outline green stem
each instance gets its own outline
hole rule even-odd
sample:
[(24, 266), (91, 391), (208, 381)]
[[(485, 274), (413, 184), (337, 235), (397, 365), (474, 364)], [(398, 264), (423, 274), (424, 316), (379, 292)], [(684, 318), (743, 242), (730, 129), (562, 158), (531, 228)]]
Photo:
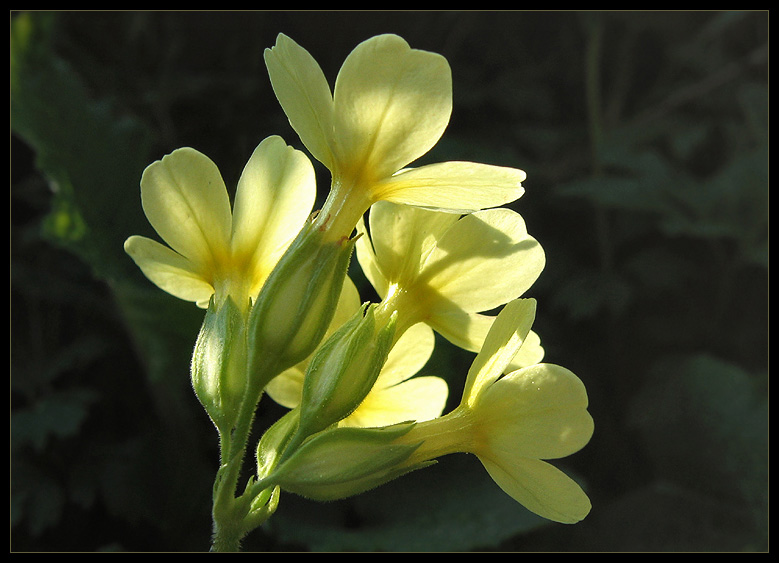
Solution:
[[(235, 498), (238, 480), (248, 445), (248, 441), (257, 405), (265, 388), (251, 384), (241, 405), (239, 413), (233, 428), (225, 432), (220, 431), (221, 464), (214, 483), (212, 515), (213, 525), (212, 551), (238, 551), (243, 537), (248, 531), (244, 523), (244, 519), (248, 513), (252, 499), (244, 497)], [(276, 359), (265, 357), (264, 361), (254, 362), (248, 371), (254, 381), (267, 381), (266, 377), (256, 377), (260, 374), (266, 374), (276, 371)]]
[(225, 523), (224, 521), (214, 522), (214, 535), (211, 548), (211, 552), (239, 552), (241, 543), (245, 533), (243, 526), (239, 522), (237, 526), (235, 523)]

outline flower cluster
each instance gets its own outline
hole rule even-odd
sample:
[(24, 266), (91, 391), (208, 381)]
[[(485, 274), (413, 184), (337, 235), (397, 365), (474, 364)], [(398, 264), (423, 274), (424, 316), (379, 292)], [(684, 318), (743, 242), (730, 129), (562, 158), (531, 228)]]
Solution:
[[(214, 549), (229, 549), (273, 513), (283, 490), (322, 500), (355, 495), (454, 452), (475, 453), (497, 484), (525, 507), (553, 521), (573, 523), (589, 513), (589, 501), (579, 485), (546, 461), (573, 454), (587, 443), (593, 431), (584, 386), (568, 369), (542, 362), (544, 351), (532, 327), (537, 303), (524, 296), (544, 268), (545, 255), (518, 213), (502, 206), (522, 196), (522, 170), (470, 162), (446, 162), (409, 167), (439, 142), (452, 112), (451, 72), (444, 56), (412, 48), (397, 35), (381, 35), (360, 43), (344, 61), (332, 90), (321, 68), (306, 50), (282, 34), (275, 45), (264, 53), (270, 81), (283, 110), (307, 151), (331, 172), (331, 186), (322, 209), (312, 213), (316, 190), (313, 167), (306, 155), (273, 135), (260, 143), (241, 174), (232, 206), (216, 164), (190, 147), (177, 150), (149, 166), (141, 179), (142, 204), (148, 219), (166, 245), (137, 235), (127, 240), (125, 250), (155, 285), (206, 310), (190, 368), (194, 390), (219, 432), (223, 457), (214, 487)], [(476, 353), (459, 406), (444, 415), (449, 392), (444, 377), (419, 375), (433, 351), (436, 333), (458, 347)], [(263, 434), (256, 451), (257, 471), (243, 492), (236, 496), (237, 480), (256, 407), (264, 394), (290, 410)], [(363, 303), (347, 272), (353, 253), (380, 301)]]

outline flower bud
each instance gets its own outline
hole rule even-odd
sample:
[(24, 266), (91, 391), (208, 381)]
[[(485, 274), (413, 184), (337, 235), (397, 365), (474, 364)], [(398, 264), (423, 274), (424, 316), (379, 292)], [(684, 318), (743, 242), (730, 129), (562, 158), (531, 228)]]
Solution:
[(300, 432), (303, 437), (318, 432), (339, 421), (355, 410), (371, 390), (386, 360), (393, 342), (396, 315), (392, 315), (387, 322), (377, 324), (374, 305), (365, 305), (348, 321), (327, 339), (316, 352), (310, 363), (304, 380), (300, 408)]
[(280, 485), (282, 489), (318, 501), (333, 500), (358, 494), (378, 486), (429, 463), (410, 465), (405, 462), (416, 448), (417, 444), (400, 445), (392, 441), (405, 434), (413, 427), (415, 423), (403, 423), (383, 428), (335, 428), (321, 433), (308, 440), (278, 467), (271, 477), (274, 484)]
[(221, 430), (229, 429), (233, 425), (247, 388), (246, 367), (246, 330), (244, 317), (231, 298), (227, 298), (221, 306), (217, 306), (212, 298), (208, 308), (195, 345), (191, 365), (191, 377), (195, 393), (216, 426)]
[(267, 279), (251, 311), (249, 322), (251, 350), (255, 357), (263, 355), (274, 358), (277, 373), (302, 361), (314, 351), (327, 330), (337, 305), (355, 241), (346, 239), (326, 243), (318, 230), (309, 223), (303, 229)]

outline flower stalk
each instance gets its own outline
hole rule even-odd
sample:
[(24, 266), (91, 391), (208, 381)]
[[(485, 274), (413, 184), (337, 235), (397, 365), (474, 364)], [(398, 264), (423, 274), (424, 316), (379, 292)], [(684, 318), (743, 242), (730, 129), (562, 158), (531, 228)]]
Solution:
[[(314, 211), (315, 175), (309, 158), (273, 135), (256, 147), (240, 176), (232, 204), (216, 163), (192, 148), (179, 149), (148, 166), (141, 179), (141, 199), (146, 216), (164, 243), (134, 235), (124, 248), (152, 283), (174, 296), (192, 302), (206, 311), (189, 366), (193, 390), (219, 434), (220, 458), (212, 490), (213, 551), (239, 551), (242, 539), (274, 514), (284, 493), (325, 501), (359, 494), (458, 451), (475, 454), (502, 490), (533, 511), (557, 522), (577, 522), (589, 512), (589, 499), (575, 482), (545, 461), (571, 455), (587, 443), (593, 430), (583, 383), (567, 369), (540, 362), (545, 352), (532, 328), (537, 302), (524, 296), (543, 270), (546, 255), (517, 212), (501, 207), (523, 195), (523, 170), (462, 161), (411, 166), (440, 140), (452, 113), (452, 83), (450, 66), (442, 55), (411, 48), (402, 38), (387, 33), (364, 41), (345, 59), (332, 90), (319, 65), (305, 49), (283, 34), (264, 56), (278, 101), (307, 150), (331, 172), (331, 186), (321, 210)], [(444, 376), (420, 375), (435, 347), (435, 334), (477, 355), (466, 376), (461, 404), (444, 414), (449, 389)], [(239, 485), (258, 408), (265, 395), (290, 410), (263, 432), (254, 452), (255, 471), (241, 491)], [(377, 303), (363, 302), (349, 276), (352, 254), (380, 298)]]

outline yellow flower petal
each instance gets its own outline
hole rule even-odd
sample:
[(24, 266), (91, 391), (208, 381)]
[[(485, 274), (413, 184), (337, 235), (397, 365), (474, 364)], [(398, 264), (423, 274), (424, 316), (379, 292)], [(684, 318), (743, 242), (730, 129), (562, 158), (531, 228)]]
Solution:
[(536, 303), (535, 299), (517, 299), (506, 304), (496, 318), (468, 372), (464, 388), (462, 403), (471, 407), (477, 401), (482, 390), (499, 378), (512, 360), (517, 354), (529, 332), (535, 317)]
[(362, 180), (358, 184), (367, 185), (389, 176), (426, 153), (437, 143), (448, 123), (452, 108), (451, 70), (445, 58), (439, 54), (413, 49), (401, 37), (387, 34), (371, 38), (358, 45), (345, 60), (339, 72), (334, 89), (334, 116), (335, 136), (339, 145), (339, 176)]
[(519, 169), (469, 162), (443, 162), (405, 170), (385, 179), (373, 188), (374, 199), (390, 201), (451, 212), (466, 213), (481, 209), (499, 206), (515, 200), (522, 196), (524, 192), (521, 182), (527, 178), (525, 172)]
[(472, 407), (484, 432), (484, 439), (488, 450), (496, 452), (510, 450), (524, 456), (542, 459), (553, 459), (567, 456), (579, 450), (587, 444), (593, 433), (593, 421), (587, 410), (588, 400), (584, 385), (573, 373), (562, 367), (550, 364), (537, 364), (511, 373), (486, 387), (473, 403)]
[[(453, 307), (430, 318), (427, 322), (434, 330), (453, 344), (463, 349), (478, 353), (496, 317), (477, 313), (469, 313)], [(517, 354), (506, 371), (513, 371), (520, 368), (538, 363), (543, 359), (544, 351), (538, 335), (531, 330), (524, 340)]]
[(431, 328), (424, 324), (419, 323), (409, 328), (398, 340), (389, 354), (387, 359), (374, 387), (376, 389), (386, 389), (394, 386), (410, 378), (421, 370), (429, 360), (435, 346), (435, 337)]
[[(361, 236), (356, 246), (357, 258), (367, 277), (382, 298), (386, 299), (391, 292), (398, 295), (397, 307), (410, 324), (421, 321), (426, 323), (455, 345), (478, 353), (494, 319), (477, 313), (496, 308), (516, 298), (527, 290), (543, 269), (544, 253), (537, 241), (528, 235), (521, 216), (508, 209), (491, 209), (460, 217), (456, 215), (387, 202), (377, 202), (370, 209), (370, 234), (361, 220), (358, 227)], [(542, 359), (543, 353), (538, 336), (534, 334), (514, 363), (515, 367), (536, 363)]]
[(589, 513), (591, 506), (589, 499), (579, 485), (557, 468), (543, 461), (525, 458), (506, 452), (507, 454), (498, 460), (481, 456), (479, 458), (493, 479), (504, 491), (521, 504), (533, 512), (545, 518), (562, 523), (575, 523), (583, 519)]
[(525, 224), (520, 215), (508, 209), (489, 209), (465, 216), (443, 234), (421, 270), (419, 279), (435, 292), (446, 298), (437, 300), (432, 307), (434, 311), (445, 311), (453, 305), (471, 313), (490, 310), (518, 297), (527, 291), (540, 274), (545, 262), (543, 250), (536, 240), (527, 234)]
[(302, 390), (306, 371), (297, 366), (284, 371), (269, 382), (265, 387), (265, 391), (272, 400), (285, 408), (292, 409), (298, 406), (301, 402)]
[(208, 157), (190, 147), (177, 150), (148, 166), (142, 175), (141, 184), (142, 205), (147, 218), (159, 235), (171, 248), (191, 261), (197, 270), (203, 272), (213, 268), (228, 253), (231, 228), (231, 207), (225, 184), (217, 167)]
[(442, 213), (380, 201), (371, 207), (369, 222), (376, 261), (388, 282), (409, 287), (418, 276), (428, 257), (445, 233), (458, 219), (457, 215)]
[(355, 245), (355, 252), (360, 266), (365, 276), (380, 296), (381, 298), (387, 294), (389, 284), (387, 278), (378, 262), (374, 251), (372, 242), (367, 230), (364, 219), (361, 217), (358, 221), (356, 228), (358, 236)]
[(538, 334), (531, 330), (526, 337), (521, 346), (519, 351), (510, 364), (506, 371), (512, 371), (539, 363), (543, 360), (545, 352)]
[(410, 379), (399, 384), (368, 395), (355, 412), (341, 422), (341, 426), (376, 427), (381, 427), (412, 420), (420, 422), (433, 419), (439, 416), (445, 407), (448, 394), (448, 387), (445, 381), (439, 377), (425, 376)]
[(265, 60), (272, 86), (279, 102), (293, 127), (313, 156), (332, 171), (335, 166), (335, 159), (333, 155), (333, 98), (328, 82), (316, 60), (304, 49), (287, 36), (280, 34), (274, 47), (265, 51)]
[(154, 240), (139, 236), (132, 236), (125, 241), (124, 249), (147, 277), (156, 285), (165, 291), (181, 299), (194, 302), (203, 308), (207, 307), (209, 299), (214, 292), (212, 285), (202, 277), (200, 273), (193, 268), (193, 264), (186, 258)]
[(455, 306), (428, 319), (428, 324), (451, 343), (463, 349), (478, 353), (496, 317), (475, 313), (469, 313)]
[(237, 186), (233, 217), (232, 247), (234, 268), (239, 268), (242, 264), (253, 265), (254, 271), (246, 273), (253, 279), (249, 294), (256, 296), (268, 275), (310, 214), (315, 200), (316, 190), (314, 170), (309, 160), (303, 153), (288, 146), (280, 137), (272, 136), (263, 140), (255, 150), (244, 169)]

